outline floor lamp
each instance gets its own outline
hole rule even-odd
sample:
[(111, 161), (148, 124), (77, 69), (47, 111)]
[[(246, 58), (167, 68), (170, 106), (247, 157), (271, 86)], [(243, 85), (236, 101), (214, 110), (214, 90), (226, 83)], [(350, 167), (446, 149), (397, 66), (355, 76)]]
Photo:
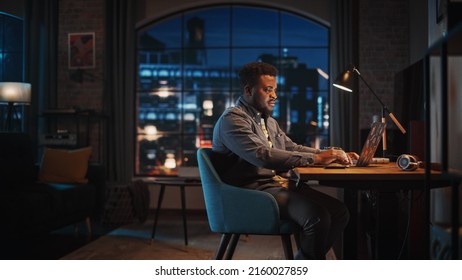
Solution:
[(7, 113), (4, 127), (6, 131), (14, 131), (13, 127), (13, 123), (15, 116), (18, 120), (17, 112), (15, 108), (16, 104), (29, 104), (31, 100), (31, 84), (27, 83), (9, 82), (0, 82), (0, 103), (6, 103), (8, 107), (7, 108)]
[[(355, 74), (358, 75), (382, 106), (382, 122), (386, 124), (386, 113), (404, 135), (407, 132), (404, 128), (396, 118), (389, 110), (388, 108), (378, 96), (372, 89), (362, 76), (358, 69), (354, 65), (350, 65), (348, 69), (339, 75), (332, 85), (340, 89), (348, 92), (352, 92), (353, 84), (353, 80), (352, 76)], [(385, 128), (382, 138), (383, 148), (383, 157), (387, 157), (387, 149), (386, 132)]]

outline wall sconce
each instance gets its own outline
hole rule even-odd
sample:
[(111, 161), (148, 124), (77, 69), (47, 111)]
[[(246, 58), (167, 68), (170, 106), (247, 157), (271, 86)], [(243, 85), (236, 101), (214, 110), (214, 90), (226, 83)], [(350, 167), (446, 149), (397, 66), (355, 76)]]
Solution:
[(31, 98), (31, 83), (7, 82), (0, 82), (0, 103), (6, 103), (8, 107), (7, 110), (7, 115), (5, 123), (5, 131), (13, 131), (13, 122), (14, 118), (19, 119), (17, 112), (14, 105), (21, 104), (30, 104)]

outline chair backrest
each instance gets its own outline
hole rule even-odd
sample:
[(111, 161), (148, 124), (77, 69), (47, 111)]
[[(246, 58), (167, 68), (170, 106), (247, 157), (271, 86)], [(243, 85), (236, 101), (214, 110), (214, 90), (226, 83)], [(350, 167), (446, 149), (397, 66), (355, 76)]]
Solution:
[(209, 224), (213, 232), (223, 232), (225, 227), (224, 224), (224, 213), (223, 206), (221, 202), (221, 194), (220, 196), (222, 182), (212, 163), (210, 158), (212, 151), (210, 148), (201, 148), (197, 151), (197, 155), (199, 170), (203, 191), (209, 223)]
[(213, 232), (229, 233), (268, 234), (276, 234), (280, 232), (280, 227), (279, 209), (274, 197), (265, 192), (248, 189), (229, 185), (223, 182), (213, 165), (211, 158), (212, 150), (209, 148), (200, 148), (197, 152), (197, 156), (204, 197), (210, 227)]

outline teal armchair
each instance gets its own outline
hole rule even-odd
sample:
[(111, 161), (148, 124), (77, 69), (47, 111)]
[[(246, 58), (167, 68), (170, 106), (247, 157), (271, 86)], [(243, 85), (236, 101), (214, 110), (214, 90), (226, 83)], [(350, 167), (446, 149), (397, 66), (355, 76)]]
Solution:
[(226, 252), (226, 259), (231, 259), (233, 255), (241, 234), (250, 235), (280, 235), (283, 245), (284, 252), (286, 259), (294, 259), (291, 240), (291, 234), (295, 233), (300, 231), (299, 227), (289, 221), (280, 219), (279, 210), (277, 203), (273, 196), (265, 192), (232, 186), (225, 183), (221, 180), (215, 169), (211, 160), (212, 149), (208, 148), (200, 148), (197, 152), (198, 163), (205, 201), (206, 208), (209, 224), (212, 232), (221, 233), (222, 237), (214, 259), (222, 259)]

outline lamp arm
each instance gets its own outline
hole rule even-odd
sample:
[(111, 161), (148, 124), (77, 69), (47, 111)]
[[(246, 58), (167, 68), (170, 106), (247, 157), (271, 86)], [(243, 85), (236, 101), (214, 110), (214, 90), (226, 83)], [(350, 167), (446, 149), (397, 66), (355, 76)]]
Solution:
[(400, 130), (402, 133), (403, 134), (407, 133), (406, 132), (406, 130), (404, 128), (392, 113), (387, 109), (386, 109), (389, 115), (389, 116), (395, 124)]
[(387, 112), (389, 116), (395, 124), (400, 130), (404, 135), (406, 132), (406, 130), (404, 128), (396, 118), (389, 110), (388, 108), (373, 90), (360, 73), (357, 68), (353, 68), (353, 71), (357, 73), (358, 75), (375, 97), (380, 103), (382, 106), (383, 110)]
[(388, 112), (389, 112), (386, 105), (383, 102), (373, 90), (370, 86), (362, 76), (359, 71), (355, 68), (354, 69), (354, 70), (365, 84), (375, 97), (380, 103), (384, 109)]

